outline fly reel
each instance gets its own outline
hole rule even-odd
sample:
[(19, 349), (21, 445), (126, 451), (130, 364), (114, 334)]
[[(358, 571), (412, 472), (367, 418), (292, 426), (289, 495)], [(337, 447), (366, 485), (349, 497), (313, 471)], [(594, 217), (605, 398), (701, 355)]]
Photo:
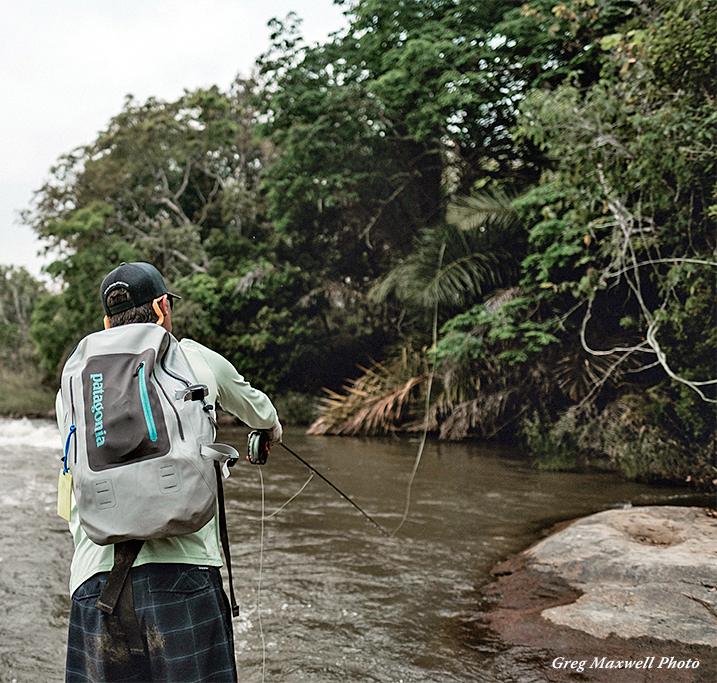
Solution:
[(252, 464), (261, 465), (265, 464), (269, 455), (270, 451), (269, 435), (267, 431), (256, 430), (249, 433), (248, 438), (248, 451), (247, 460)]

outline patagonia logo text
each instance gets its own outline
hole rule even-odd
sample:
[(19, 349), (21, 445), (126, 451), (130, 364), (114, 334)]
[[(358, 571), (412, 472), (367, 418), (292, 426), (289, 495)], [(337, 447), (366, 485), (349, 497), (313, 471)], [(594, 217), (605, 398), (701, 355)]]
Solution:
[(104, 429), (104, 425), (103, 421), (104, 415), (103, 397), (104, 393), (103, 378), (103, 373), (97, 373), (89, 375), (92, 382), (92, 402), (91, 411), (94, 416), (94, 431), (97, 448), (104, 445), (106, 432)]

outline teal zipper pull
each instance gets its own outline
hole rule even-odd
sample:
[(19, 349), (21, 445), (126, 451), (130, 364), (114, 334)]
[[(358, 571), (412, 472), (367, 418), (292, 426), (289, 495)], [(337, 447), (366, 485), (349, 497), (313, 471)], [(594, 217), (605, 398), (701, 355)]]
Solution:
[(151, 408), (146, 380), (145, 368), (145, 364), (143, 361), (139, 367), (137, 372), (139, 380), (139, 385), (141, 401), (145, 419), (148, 428), (150, 440), (153, 442), (157, 441), (157, 431)]

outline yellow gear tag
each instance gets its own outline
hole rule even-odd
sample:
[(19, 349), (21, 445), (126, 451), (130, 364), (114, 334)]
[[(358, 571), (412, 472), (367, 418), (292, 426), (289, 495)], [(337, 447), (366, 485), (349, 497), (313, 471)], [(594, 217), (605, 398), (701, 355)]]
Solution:
[(72, 481), (72, 476), (69, 471), (65, 472), (61, 470), (59, 476), (58, 489), (57, 512), (59, 516), (69, 522), (71, 517), (71, 503)]

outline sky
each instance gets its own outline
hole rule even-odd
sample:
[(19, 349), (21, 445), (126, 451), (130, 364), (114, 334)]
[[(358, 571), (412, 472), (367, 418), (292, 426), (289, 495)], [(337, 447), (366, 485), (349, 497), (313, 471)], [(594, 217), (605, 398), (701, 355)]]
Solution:
[(266, 23), (272, 18), (284, 18), (291, 10), (303, 19), (303, 37), (310, 43), (323, 41), (330, 33), (347, 25), (342, 9), (328, 0), (67, 0), (0, 0), (0, 91), (4, 102), (0, 110), (0, 129), (5, 131), (0, 148), (0, 264), (26, 267), (36, 277), (51, 258), (37, 255), (43, 246), (28, 227), (21, 225), (18, 212), (30, 206), (33, 195), (49, 178), (51, 168), (60, 156), (92, 141), (121, 110), (128, 93), (140, 101), (153, 97), (172, 102), (185, 91), (214, 85), (227, 90), (237, 75), (250, 76), (256, 58), (269, 47), (270, 30)]

